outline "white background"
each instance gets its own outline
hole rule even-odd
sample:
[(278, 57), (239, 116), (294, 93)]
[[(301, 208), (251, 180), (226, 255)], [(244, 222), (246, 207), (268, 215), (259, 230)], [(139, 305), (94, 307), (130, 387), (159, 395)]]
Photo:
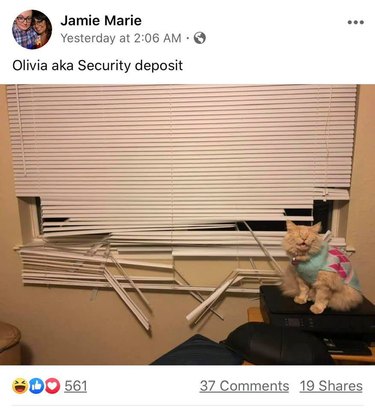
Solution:
[[(288, 0), (233, 0), (229, 1), (217, 0), (158, 0), (117, 1), (113, 0), (84, 2), (69, 0), (62, 2), (40, 1), (12, 1), (4, 4), (1, 16), (1, 83), (41, 83), (45, 82), (62, 83), (287, 83), (373, 83), (375, 78), (375, 54), (373, 50), (373, 41), (375, 37), (374, 0), (316, 0), (312, 1)], [(109, 62), (118, 59), (134, 63), (140, 60), (158, 62), (183, 61), (183, 71), (151, 73), (132, 70), (127, 74), (121, 72), (89, 71), (15, 71), (12, 66), (14, 60), (27, 60), (31, 62), (45, 62), (49, 65), (60, 60), (76, 63), (81, 59), (94, 62)], [(49, 17), (53, 26), (53, 34), (48, 44), (37, 50), (28, 50), (21, 47), (14, 41), (11, 28), (14, 19), (20, 12), (31, 8), (38, 9)], [(182, 43), (133, 44), (64, 44), (60, 33), (79, 34), (132, 34), (137, 33), (159, 33), (161, 39), (166, 34), (181, 33)], [(142, 25), (138, 27), (104, 26), (104, 14), (123, 17), (131, 15), (142, 17)], [(64, 27), (60, 24), (66, 14), (70, 17), (85, 17), (89, 15), (100, 17), (103, 23), (99, 26), (83, 27)], [(192, 40), (196, 31), (203, 31), (208, 38), (202, 46)], [(348, 25), (348, 20), (363, 20), (364, 24)]]
[[(373, 386), (373, 366), (180, 366), (11, 366), (1, 366), (0, 371), (0, 393), (2, 410), (14, 408), (42, 408), (46, 409), (63, 408), (76, 409), (85, 407), (99, 409), (124, 406), (128, 409), (174, 408), (197, 409), (219, 408), (224, 410), (249, 408), (253, 410), (269, 408), (305, 408), (322, 410), (331, 408), (372, 410), (375, 397)], [(35, 395), (29, 392), (19, 395), (13, 392), (11, 387), (13, 380), (20, 377), (30, 380), (35, 377), (45, 380), (51, 377), (58, 378), (62, 389), (57, 393), (52, 395), (45, 392)], [(274, 383), (288, 384), (290, 393), (271, 393), (249, 392), (240, 386), (252, 383)], [(87, 394), (70, 394), (64, 393), (65, 380), (86, 380)], [(203, 380), (214, 380), (214, 393), (200, 393)], [(301, 381), (313, 381), (315, 386), (314, 393), (301, 393), (303, 385)], [(339, 392), (345, 383), (357, 392)], [(232, 391), (237, 385), (242, 392)], [(324, 391), (329, 382), (330, 392)], [(219, 392), (221, 384), (224, 391)]]

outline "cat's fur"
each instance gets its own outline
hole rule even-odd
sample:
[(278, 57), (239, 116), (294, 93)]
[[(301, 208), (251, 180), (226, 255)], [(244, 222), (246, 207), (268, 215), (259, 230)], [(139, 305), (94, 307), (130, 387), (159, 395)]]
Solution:
[(320, 314), (328, 307), (338, 311), (346, 311), (358, 305), (362, 302), (362, 295), (358, 290), (345, 283), (338, 273), (324, 270), (317, 269), (316, 279), (311, 284), (302, 278), (297, 271), (299, 263), (312, 263), (311, 258), (315, 258), (319, 256), (321, 251), (325, 245), (319, 233), (321, 227), (321, 223), (311, 226), (297, 225), (290, 221), (287, 221), (287, 232), (283, 241), (283, 247), (286, 251), (291, 261), (282, 278), (281, 289), (284, 295), (294, 297), (294, 301), (299, 304), (304, 304), (309, 300), (315, 301), (309, 308), (315, 314)]

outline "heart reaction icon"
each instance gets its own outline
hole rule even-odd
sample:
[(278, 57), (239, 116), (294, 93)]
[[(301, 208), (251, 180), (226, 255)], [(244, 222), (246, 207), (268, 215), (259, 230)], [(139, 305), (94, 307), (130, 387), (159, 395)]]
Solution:
[(46, 380), (45, 385), (46, 383), (45, 391), (50, 394), (56, 394), (60, 389), (60, 382), (55, 378), (50, 378)]

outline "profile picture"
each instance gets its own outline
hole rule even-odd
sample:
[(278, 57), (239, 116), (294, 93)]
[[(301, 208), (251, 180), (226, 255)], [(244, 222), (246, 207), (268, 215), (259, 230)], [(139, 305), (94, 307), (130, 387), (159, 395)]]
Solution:
[(15, 41), (21, 46), (27, 49), (35, 49), (40, 48), (47, 44), (52, 34), (52, 26), (48, 17), (43, 13), (37, 10), (27, 10), (18, 14), (14, 20), (12, 30)]

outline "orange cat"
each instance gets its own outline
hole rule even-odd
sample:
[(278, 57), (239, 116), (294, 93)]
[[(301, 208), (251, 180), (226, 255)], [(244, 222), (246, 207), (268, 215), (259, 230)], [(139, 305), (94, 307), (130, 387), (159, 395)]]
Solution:
[(283, 241), (283, 246), (290, 258), (291, 262), (283, 276), (281, 288), (284, 295), (294, 297), (294, 301), (299, 304), (304, 304), (309, 300), (315, 301), (310, 308), (313, 313), (320, 314), (328, 307), (340, 311), (347, 311), (363, 302), (358, 279), (353, 270), (347, 256), (338, 249), (329, 247), (319, 234), (321, 223), (311, 226), (297, 225), (287, 220), (287, 232)]

